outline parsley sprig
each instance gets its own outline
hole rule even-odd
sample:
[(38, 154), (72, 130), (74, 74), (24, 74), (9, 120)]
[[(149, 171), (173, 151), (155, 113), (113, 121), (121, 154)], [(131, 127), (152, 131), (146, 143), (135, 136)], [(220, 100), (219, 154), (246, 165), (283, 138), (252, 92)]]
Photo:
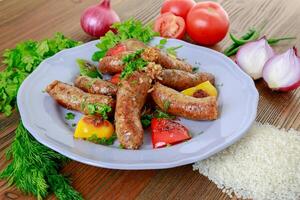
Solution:
[(123, 79), (127, 77), (133, 73), (135, 71), (144, 68), (148, 63), (147, 61), (143, 60), (140, 56), (144, 49), (140, 49), (135, 52), (124, 57), (123, 60), (122, 60), (125, 66), (121, 74), (121, 79)]
[(117, 33), (113, 33), (112, 31), (107, 32), (104, 36), (100, 38), (101, 42), (100, 42), (96, 45), (99, 49), (99, 51), (97, 51), (93, 54), (92, 59), (94, 61), (98, 61), (103, 57), (104, 57), (107, 51), (114, 46), (120, 42), (129, 39), (134, 38), (141, 41), (145, 43), (149, 42), (154, 36), (158, 35), (158, 33), (154, 32), (151, 27), (150, 25), (143, 25), (140, 21), (132, 19), (131, 19), (118, 23), (113, 24), (111, 27), (115, 29)]
[(94, 134), (92, 136), (87, 139), (89, 141), (97, 144), (106, 145), (112, 145), (117, 138), (116, 134), (114, 134), (108, 139), (104, 138), (100, 138), (96, 136), (98, 135)]
[(4, 59), (3, 63), (7, 65), (7, 67), (4, 71), (0, 72), (0, 112), (2, 112), (7, 116), (11, 115), (12, 109), (15, 107), (16, 101), (17, 92), (21, 84), (26, 77), (45, 59), (64, 49), (73, 47), (78, 45), (82, 43), (66, 38), (61, 33), (57, 33), (53, 38), (40, 41), (33, 41), (31, 40), (20, 43), (13, 49), (7, 49), (3, 55)]
[(107, 119), (108, 118), (107, 113), (111, 112), (112, 108), (109, 106), (105, 104), (97, 103), (90, 103), (85, 106), (87, 106), (88, 112), (90, 115), (94, 115), (97, 114), (101, 115), (103, 119)]

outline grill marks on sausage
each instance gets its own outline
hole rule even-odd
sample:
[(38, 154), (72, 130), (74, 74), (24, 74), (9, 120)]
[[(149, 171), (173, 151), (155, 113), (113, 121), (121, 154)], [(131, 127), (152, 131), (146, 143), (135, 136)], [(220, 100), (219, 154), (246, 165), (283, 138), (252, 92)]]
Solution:
[(168, 107), (167, 112), (174, 115), (183, 117), (188, 119), (199, 120), (212, 120), (217, 119), (218, 115), (218, 108), (217, 101), (216, 97), (212, 96), (201, 98), (197, 98), (185, 95), (173, 89), (167, 87), (157, 82), (154, 86), (154, 89), (151, 94), (154, 101), (160, 108), (160, 109), (164, 109), (164, 102), (170, 102)]
[(90, 94), (85, 92), (78, 88), (56, 80), (47, 86), (46, 91), (57, 103), (66, 108), (71, 110), (75, 110), (81, 112), (85, 114), (89, 114), (88, 110), (86, 105), (91, 104), (99, 103), (101, 104), (105, 104), (112, 107), (113, 109), (115, 106), (115, 101), (112, 97), (103, 95), (95, 94)]
[(146, 101), (147, 93), (151, 86), (151, 79), (146, 73), (142, 72), (134, 72), (131, 76), (126, 79), (121, 81), (117, 93), (117, 101), (115, 115), (115, 123), (117, 136), (120, 143), (127, 149), (138, 149), (142, 145), (143, 141), (143, 137), (144, 131), (140, 120), (141, 114), (141, 110)]
[(110, 82), (104, 80), (93, 78), (92, 78), (85, 76), (77, 76), (74, 82), (75, 86), (81, 89), (86, 92), (93, 94), (99, 94), (106, 95), (115, 96), (117, 91), (117, 86), (114, 84)]

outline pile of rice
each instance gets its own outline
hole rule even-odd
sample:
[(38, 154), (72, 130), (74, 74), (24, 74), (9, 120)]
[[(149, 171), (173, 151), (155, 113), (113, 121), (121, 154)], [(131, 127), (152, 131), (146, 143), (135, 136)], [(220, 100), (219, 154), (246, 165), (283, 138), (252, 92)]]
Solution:
[(269, 125), (263, 125), (259, 123), (255, 123), (246, 135), (240, 141), (221, 152), (205, 160), (197, 162), (193, 166), (194, 170), (199, 170), (200, 173), (206, 176), (212, 181), (221, 189), (231, 197), (234, 195), (239, 198), (252, 198), (256, 200), (272, 199), (273, 200), (300, 200), (300, 132), (293, 130), (286, 131), (277, 129), (276, 127)]

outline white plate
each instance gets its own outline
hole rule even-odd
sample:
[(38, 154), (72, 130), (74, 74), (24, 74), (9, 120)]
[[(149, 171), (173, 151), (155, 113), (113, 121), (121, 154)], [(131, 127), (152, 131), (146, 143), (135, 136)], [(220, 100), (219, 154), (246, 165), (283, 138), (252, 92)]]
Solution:
[[(100, 41), (93, 41), (74, 48), (62, 51), (42, 62), (38, 68), (24, 81), (19, 90), (17, 100), (18, 106), (21, 116), (24, 125), (28, 130), (39, 142), (60, 153), (74, 160), (94, 166), (117, 169), (153, 169), (168, 168), (187, 164), (204, 159), (222, 150), (237, 141), (247, 130), (255, 119), (256, 115), (258, 100), (258, 93), (255, 87), (253, 80), (240, 69), (233, 61), (222, 54), (210, 49), (190, 44), (179, 40), (169, 39), (166, 46), (173, 46), (184, 45), (178, 51), (178, 56), (185, 59), (188, 62), (201, 70), (213, 73), (216, 77), (216, 85), (218, 86), (219, 94), (218, 100), (220, 107), (220, 118), (214, 121), (194, 121), (181, 119), (181, 123), (188, 127), (194, 137), (189, 141), (166, 148), (156, 149), (152, 149), (150, 135), (147, 131), (145, 137), (144, 144), (140, 150), (126, 150), (118, 148), (118, 141), (112, 146), (104, 146), (91, 143), (86, 141), (73, 139), (73, 133), (74, 129), (70, 125), (78, 120), (80, 114), (76, 113), (76, 119), (68, 123), (64, 118), (67, 111), (54, 102), (48, 94), (43, 92), (47, 85), (54, 80), (59, 80), (70, 84), (79, 72), (76, 62), (77, 57), (90, 60), (92, 55), (97, 49), (94, 45)], [(150, 43), (153, 45), (159, 42), (160, 38), (156, 38)]]

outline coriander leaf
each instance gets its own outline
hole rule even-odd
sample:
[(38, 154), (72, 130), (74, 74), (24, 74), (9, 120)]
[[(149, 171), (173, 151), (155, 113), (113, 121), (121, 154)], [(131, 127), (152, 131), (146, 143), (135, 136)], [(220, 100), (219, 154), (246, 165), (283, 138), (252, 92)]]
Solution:
[(109, 106), (105, 104), (97, 103), (91, 103), (87, 104), (88, 113), (91, 115), (93, 115), (97, 114), (101, 115), (103, 119), (107, 119), (108, 118), (107, 113), (111, 112), (112, 108)]
[(68, 112), (67, 114), (66, 112), (65, 119), (68, 120), (73, 120), (75, 118), (75, 114), (74, 114), (70, 112)]
[(143, 25), (140, 21), (132, 19), (131, 19), (121, 22), (115, 23), (111, 26), (116, 30), (116, 33), (111, 32), (113, 31), (108, 31), (104, 36), (100, 38), (100, 42), (98, 43), (97, 43), (96, 47), (100, 49), (100, 51), (95, 52), (92, 57), (93, 62), (94, 61), (98, 61), (103, 57), (105, 56), (106, 52), (120, 42), (129, 39), (134, 38), (141, 41), (145, 43), (149, 42), (153, 37), (158, 35), (158, 33), (154, 32), (151, 26), (149, 25)]

